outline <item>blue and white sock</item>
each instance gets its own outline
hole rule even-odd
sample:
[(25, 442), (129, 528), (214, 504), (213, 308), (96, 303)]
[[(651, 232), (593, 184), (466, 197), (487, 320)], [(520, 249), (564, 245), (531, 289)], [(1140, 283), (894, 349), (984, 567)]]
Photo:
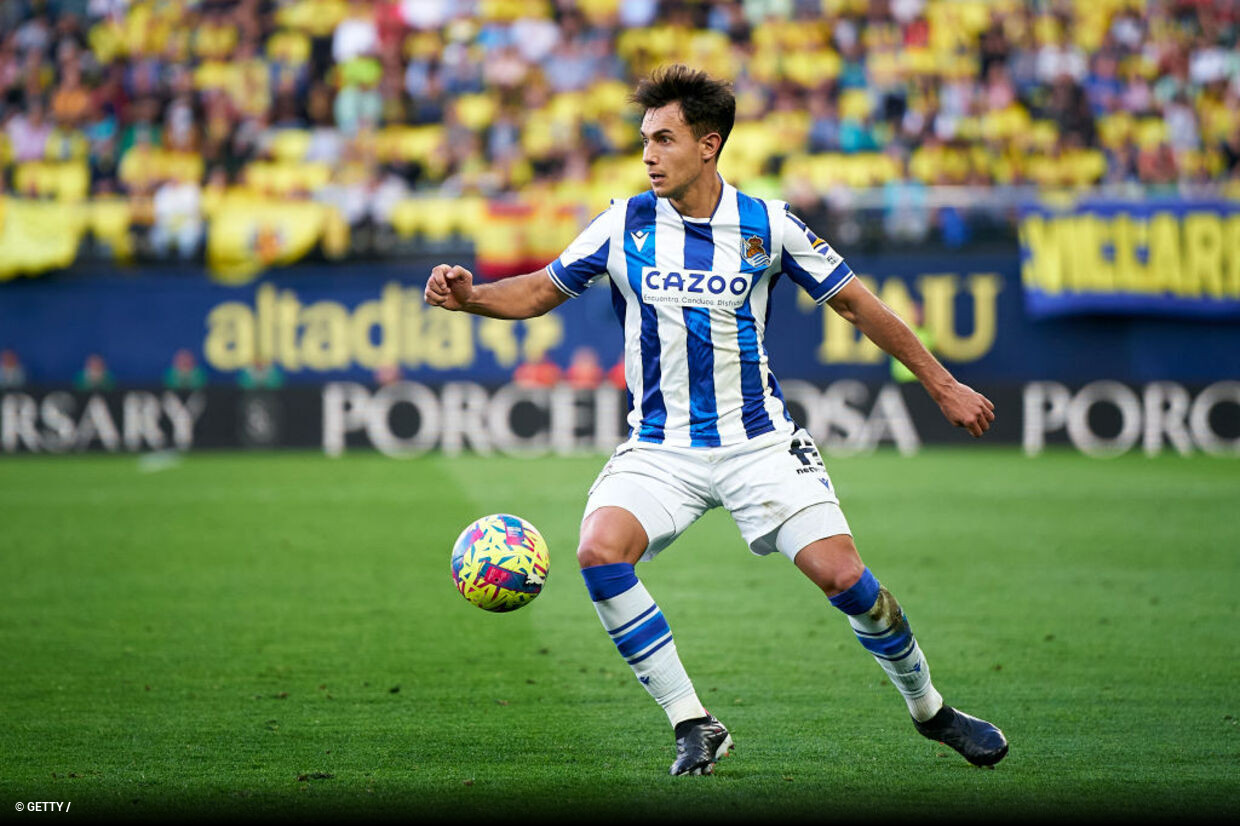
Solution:
[(830, 602), (848, 616), (848, 620), (862, 646), (872, 654), (904, 698), (911, 715), (920, 722), (927, 721), (941, 709), (944, 700), (931, 683), (929, 667), (913, 635), (901, 606), (866, 568), (860, 580), (844, 592), (830, 598)]
[(705, 717), (706, 713), (684, 668), (679, 659), (670, 629), (661, 611), (636, 576), (633, 564), (615, 563), (582, 568), (582, 574), (600, 620), (618, 649), (641, 683), (666, 712), (672, 727), (685, 720)]

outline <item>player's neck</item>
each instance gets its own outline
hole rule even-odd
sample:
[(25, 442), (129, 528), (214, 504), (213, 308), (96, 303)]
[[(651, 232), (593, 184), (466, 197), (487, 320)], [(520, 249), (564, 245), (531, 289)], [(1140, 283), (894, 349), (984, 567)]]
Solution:
[(712, 217), (721, 197), (723, 185), (722, 180), (713, 165), (704, 169), (679, 198), (669, 197), (670, 204), (685, 218), (707, 219)]

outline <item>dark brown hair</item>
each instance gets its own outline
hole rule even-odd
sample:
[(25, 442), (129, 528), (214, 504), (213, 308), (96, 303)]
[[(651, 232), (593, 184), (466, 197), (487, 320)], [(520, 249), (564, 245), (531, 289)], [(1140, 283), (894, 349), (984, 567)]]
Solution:
[(720, 152), (732, 129), (735, 119), (736, 102), (729, 83), (711, 77), (705, 73), (681, 64), (676, 64), (656, 70), (640, 82), (630, 97), (631, 101), (648, 111), (675, 102), (679, 103), (685, 121), (696, 139), (715, 131), (721, 136)]

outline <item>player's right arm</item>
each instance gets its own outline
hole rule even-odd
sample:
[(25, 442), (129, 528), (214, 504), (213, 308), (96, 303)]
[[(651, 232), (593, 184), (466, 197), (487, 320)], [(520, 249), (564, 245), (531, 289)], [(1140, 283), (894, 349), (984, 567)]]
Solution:
[(472, 273), (462, 267), (443, 264), (433, 268), (425, 290), (425, 300), (429, 305), (501, 319), (523, 319), (541, 315), (580, 294), (597, 279), (606, 274), (614, 220), (623, 220), (623, 211), (617, 211), (614, 204), (593, 220), (555, 261), (535, 272), (475, 285)]
[(488, 317), (506, 319), (524, 319), (542, 315), (566, 301), (570, 296), (557, 287), (545, 268), (535, 272), (480, 284), (474, 283), (473, 274), (462, 266), (442, 264), (433, 268), (424, 293), (425, 303), (452, 311), (462, 311)]

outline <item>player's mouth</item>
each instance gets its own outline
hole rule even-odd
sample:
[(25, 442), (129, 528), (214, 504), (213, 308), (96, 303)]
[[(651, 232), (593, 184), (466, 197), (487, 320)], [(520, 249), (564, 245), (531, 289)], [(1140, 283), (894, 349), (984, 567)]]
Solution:
[(664, 174), (651, 172), (648, 176), (653, 186), (658, 186), (666, 180)]

